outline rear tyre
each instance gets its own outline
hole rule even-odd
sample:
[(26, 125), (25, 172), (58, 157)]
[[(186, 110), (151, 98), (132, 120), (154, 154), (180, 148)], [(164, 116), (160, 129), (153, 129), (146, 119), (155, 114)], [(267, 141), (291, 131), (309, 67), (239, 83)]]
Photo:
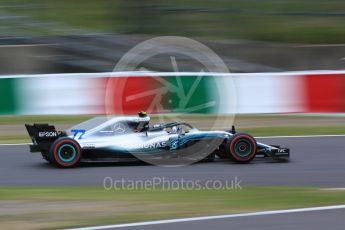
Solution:
[(236, 133), (238, 134), (234, 134), (227, 144), (226, 150), (230, 158), (234, 161), (238, 163), (248, 163), (253, 160), (256, 154), (257, 148), (257, 144), (255, 139), (250, 135), (242, 133)]
[(49, 157), (50, 162), (55, 165), (62, 168), (71, 168), (76, 166), (79, 162), (81, 158), (81, 149), (79, 144), (73, 139), (65, 137), (57, 139), (52, 145), (51, 145), (48, 157)]

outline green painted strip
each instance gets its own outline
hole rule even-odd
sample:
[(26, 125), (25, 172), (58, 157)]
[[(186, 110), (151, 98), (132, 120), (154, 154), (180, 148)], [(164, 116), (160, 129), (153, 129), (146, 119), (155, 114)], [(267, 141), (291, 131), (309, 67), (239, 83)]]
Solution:
[(10, 78), (6, 79), (0, 79), (0, 113), (1, 115), (10, 114), (16, 114), (17, 109), (16, 100), (15, 87), (15, 83), (16, 79)]
[(167, 82), (171, 83), (168, 85), (164, 85), (168, 88), (168, 92), (163, 99), (165, 108), (170, 108), (171, 112), (181, 113), (179, 112), (196, 113), (212, 113), (217, 111), (219, 106), (219, 95), (214, 93), (217, 89), (216, 81), (214, 77), (210, 76), (189, 76), (187, 77), (170, 77), (164, 78)]

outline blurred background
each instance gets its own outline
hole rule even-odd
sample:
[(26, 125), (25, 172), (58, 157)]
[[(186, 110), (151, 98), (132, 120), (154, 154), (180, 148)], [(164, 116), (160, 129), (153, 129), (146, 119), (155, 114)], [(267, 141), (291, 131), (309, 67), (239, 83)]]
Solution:
[[(103, 72), (112, 71), (117, 62), (128, 50), (141, 41), (157, 36), (165, 35), (184, 36), (200, 41), (212, 49), (221, 57), (232, 72), (270, 72), (325, 69), (334, 70), (343, 69), (345, 64), (345, 48), (344, 44), (345, 26), (345, 2), (341, 0), (229, 0), (208, 1), (178, 0), (165, 1), (155, 0), (96, 0), (58, 0), (0, 0), (0, 74), (87, 72)], [(170, 60), (157, 59), (151, 61), (146, 67), (152, 70), (172, 71)], [(186, 63), (182, 70), (194, 70)]]
[[(345, 0), (339, 0), (157, 0), (0, 0), (0, 229), (59, 229), (80, 226), (90, 226), (151, 220), (294, 208), (313, 207), (345, 203), (344, 181), (345, 85)], [(157, 168), (144, 165), (90, 164), (71, 170), (56, 169), (45, 163), (40, 154), (29, 154), (28, 146), (22, 144), (32, 142), (24, 127), (25, 123), (47, 123), (55, 125), (58, 130), (65, 130), (96, 115), (105, 114), (110, 105), (111, 113), (118, 108), (132, 114), (142, 110), (159, 114), (152, 116), (152, 123), (161, 121), (160, 113), (188, 113), (174, 120), (184, 120), (203, 130), (216, 129), (230, 129), (232, 120), (231, 85), (236, 88), (237, 113), (235, 119), (236, 130), (264, 138), (263, 143), (286, 146), (292, 149), (292, 161), (287, 164), (273, 164), (259, 161), (247, 166), (218, 161), (213, 164), (199, 164), (177, 168)], [(111, 72), (124, 54), (141, 42), (151, 38), (166, 35), (187, 37), (198, 41), (210, 48), (221, 58), (233, 74), (215, 78), (204, 76), (190, 76), (181, 80), (178, 74), (171, 73), (169, 79), (156, 73), (156, 78), (131, 76), (131, 80), (122, 82)], [(190, 191), (130, 189), (106, 191), (102, 186), (103, 178), (108, 178), (147, 181), (160, 175), (172, 181), (186, 178), (195, 181), (219, 180), (225, 182), (236, 177), (244, 182), (245, 189), (237, 191), (211, 189)], [(343, 226), (345, 211), (325, 215), (314, 213), (296, 219), (292, 216), (282, 222), (280, 218), (268, 219), (267, 224), (241, 219), (246, 228), (279, 229), (297, 226), (301, 229), (326, 229)], [(176, 66), (169, 55), (149, 58), (141, 67), (159, 72), (190, 71), (199, 73), (201, 66), (184, 55), (176, 56)], [(337, 135), (333, 136), (297, 139), (284, 138), (270, 139), (266, 136), (296, 136), (300, 135)], [(198, 229), (219, 228), (203, 221)], [(161, 109), (147, 110), (154, 100)], [(215, 121), (227, 121), (226, 127), (216, 127)], [(106, 91), (115, 102), (107, 104)], [(53, 73), (82, 73), (78, 74), (36, 75)], [(314, 72), (310, 70), (344, 70), (338, 72), (320, 71)], [(162, 88), (164, 93), (147, 94)], [(229, 221), (222, 228), (229, 229)], [(213, 104), (214, 108), (200, 106)], [(285, 71), (305, 71), (291, 73)], [(305, 225), (309, 218), (310, 226)], [(21, 76), (16, 74), (33, 74)]]

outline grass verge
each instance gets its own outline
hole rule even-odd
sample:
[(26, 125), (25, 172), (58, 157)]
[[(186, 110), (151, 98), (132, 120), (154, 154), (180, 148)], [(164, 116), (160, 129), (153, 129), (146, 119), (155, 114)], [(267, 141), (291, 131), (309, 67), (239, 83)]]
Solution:
[[(240, 115), (235, 117), (235, 123), (238, 131), (250, 133), (254, 136), (279, 136), (302, 135), (324, 135), (345, 134), (345, 128), (344, 117), (331, 116), (303, 115), (295, 115)], [(92, 117), (91, 115), (83, 115), (81, 116), (72, 115), (68, 116), (0, 116), (0, 144), (5, 144), (26, 143), (30, 142), (29, 136), (28, 136), (24, 126), (25, 123), (47, 123), (56, 125), (58, 130), (65, 130), (76, 124), (86, 120)], [(230, 127), (214, 127), (214, 121), (217, 117), (213, 115), (195, 116), (197, 115), (183, 115), (181, 116), (167, 116), (167, 121), (183, 120), (189, 122), (201, 130), (219, 130), (230, 129)], [(152, 124), (160, 122), (156, 115), (152, 115)], [(218, 119), (228, 119), (225, 117), (219, 116)]]
[(287, 136), (318, 135), (344, 135), (345, 133), (345, 125), (343, 126), (315, 126), (309, 127), (311, 126), (306, 126), (300, 125), (302, 126), (294, 126), (272, 127), (251, 127), (243, 129), (240, 130), (240, 131), (248, 133), (254, 136)]
[(99, 187), (61, 187), (57, 188), (51, 187), (30, 188), (24, 187), (2, 187), (0, 191), (0, 228), (5, 229), (11, 225), (11, 229), (42, 229), (100, 225), (150, 220), (223, 214), (256, 211), (319, 206), (341, 204), (345, 204), (345, 191), (327, 191), (314, 188), (292, 187), (244, 187), (240, 190), (164, 190), (160, 189), (146, 190), (105, 190)]

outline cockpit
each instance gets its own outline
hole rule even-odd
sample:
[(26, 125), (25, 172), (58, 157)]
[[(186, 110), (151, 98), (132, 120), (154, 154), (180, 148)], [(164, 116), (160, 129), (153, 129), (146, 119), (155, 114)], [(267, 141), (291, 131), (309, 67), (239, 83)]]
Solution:
[(159, 124), (155, 125), (149, 128), (149, 131), (163, 131), (163, 130), (170, 134), (184, 134), (196, 129), (190, 124), (185, 122), (171, 122), (173, 123)]
[(184, 134), (196, 129), (193, 126), (185, 122), (174, 122), (162, 124), (156, 124), (152, 126), (149, 125), (150, 121), (150, 117), (145, 114), (139, 113), (139, 116), (108, 117), (96, 117), (79, 124), (71, 128), (67, 133), (71, 134), (71, 130), (78, 130), (84, 133), (84, 137), (91, 136), (109, 136), (122, 135), (134, 133), (147, 132), (155, 132), (164, 131), (169, 134)]
[(122, 117), (96, 117), (81, 123), (73, 127), (67, 131), (68, 134), (72, 134), (71, 130), (79, 130), (85, 132), (84, 137), (93, 135), (98, 136), (120, 135), (144, 131), (149, 129), (149, 125), (150, 117), (146, 116), (145, 117), (131, 116), (124, 116)]

